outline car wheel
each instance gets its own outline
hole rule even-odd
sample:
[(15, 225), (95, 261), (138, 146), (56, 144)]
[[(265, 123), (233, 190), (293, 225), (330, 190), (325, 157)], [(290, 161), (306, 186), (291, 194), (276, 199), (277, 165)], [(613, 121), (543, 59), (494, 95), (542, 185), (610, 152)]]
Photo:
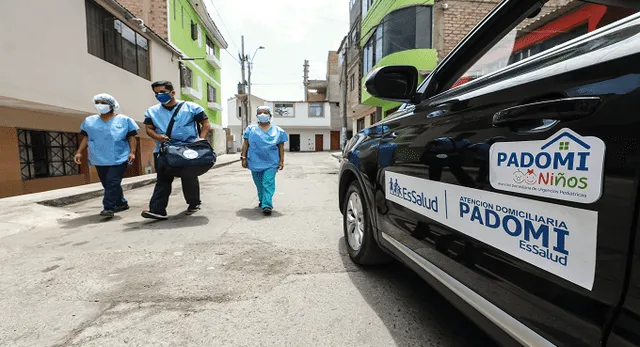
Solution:
[(369, 265), (380, 264), (388, 262), (390, 258), (379, 246), (374, 237), (365, 201), (361, 190), (357, 181), (353, 181), (348, 189), (342, 211), (343, 217), (344, 240), (350, 257), (356, 264), (365, 265)]

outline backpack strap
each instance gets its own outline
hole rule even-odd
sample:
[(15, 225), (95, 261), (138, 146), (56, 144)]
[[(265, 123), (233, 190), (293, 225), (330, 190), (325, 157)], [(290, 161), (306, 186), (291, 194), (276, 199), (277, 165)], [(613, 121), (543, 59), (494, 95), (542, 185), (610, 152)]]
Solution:
[(166, 135), (170, 139), (177, 115), (184, 104), (184, 102), (182, 102), (177, 105), (175, 110), (174, 111), (171, 119), (169, 123), (167, 128)]

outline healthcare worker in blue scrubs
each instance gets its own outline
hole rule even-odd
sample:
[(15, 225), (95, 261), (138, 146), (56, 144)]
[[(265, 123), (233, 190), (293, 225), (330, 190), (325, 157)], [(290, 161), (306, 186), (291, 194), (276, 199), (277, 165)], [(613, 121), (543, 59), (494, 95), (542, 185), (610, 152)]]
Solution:
[(273, 203), (272, 199), (275, 192), (275, 183), (276, 173), (284, 168), (284, 143), (288, 141), (288, 136), (285, 131), (271, 122), (272, 118), (272, 112), (270, 108), (266, 106), (261, 106), (257, 108), (257, 118), (258, 124), (247, 127), (244, 134), (244, 140), (242, 151), (242, 166), (249, 169), (252, 172), (253, 180), (256, 186), (259, 200), (259, 206), (265, 215), (271, 215), (273, 208)]
[(115, 213), (129, 209), (128, 202), (124, 197), (121, 185), (122, 179), (129, 164), (134, 162), (136, 153), (136, 142), (135, 137), (138, 133), (139, 126), (130, 118), (124, 115), (115, 113), (119, 108), (119, 104), (115, 98), (108, 94), (99, 94), (93, 98), (98, 114), (87, 117), (81, 125), (82, 140), (74, 159), (78, 165), (82, 164), (83, 152), (88, 146), (88, 165), (95, 166), (104, 189), (103, 210), (100, 215), (109, 218), (113, 217)]
[[(205, 139), (210, 131), (211, 125), (202, 107), (196, 103), (176, 100), (176, 91), (170, 81), (156, 81), (151, 86), (159, 103), (149, 108), (146, 113), (144, 122), (147, 134), (156, 141), (156, 148), (154, 154), (157, 179), (153, 194), (150, 200), (149, 209), (142, 212), (142, 217), (151, 219), (164, 220), (168, 218), (166, 207), (167, 208), (172, 189), (172, 184), (174, 177), (164, 170), (158, 160), (158, 156), (161, 144), (170, 140), (171, 143), (181, 145), (191, 143)], [(188, 206), (185, 214), (191, 215), (201, 209), (200, 190), (198, 177), (181, 177), (183, 194)], [(171, 140), (167, 136), (167, 130), (174, 113), (176, 118), (171, 134)]]

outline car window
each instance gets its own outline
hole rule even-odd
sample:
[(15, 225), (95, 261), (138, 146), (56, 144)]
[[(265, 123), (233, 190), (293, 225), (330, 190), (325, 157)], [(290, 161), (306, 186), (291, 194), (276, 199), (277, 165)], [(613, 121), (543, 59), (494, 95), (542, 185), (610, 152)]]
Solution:
[(529, 58), (622, 19), (635, 13), (636, 11), (620, 7), (596, 4), (573, 0), (551, 0), (543, 6), (538, 14), (532, 18), (526, 18), (496, 44), (485, 54), (454, 83), (451, 88), (455, 88), (493, 73), (508, 66)]

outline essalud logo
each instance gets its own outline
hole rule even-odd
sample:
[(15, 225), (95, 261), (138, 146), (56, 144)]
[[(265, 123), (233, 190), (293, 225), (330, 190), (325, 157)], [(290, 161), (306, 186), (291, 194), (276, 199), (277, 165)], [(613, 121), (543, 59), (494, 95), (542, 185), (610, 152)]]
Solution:
[(437, 196), (429, 196), (422, 191), (401, 186), (398, 182), (397, 178), (390, 177), (389, 182), (389, 194), (396, 197), (404, 200), (412, 204), (437, 213), (439, 209), (438, 206), (438, 200)]
[(402, 197), (402, 188), (398, 183), (397, 177), (394, 182), (393, 176), (392, 178), (391, 176), (389, 183), (389, 190), (390, 194), (398, 197)]

